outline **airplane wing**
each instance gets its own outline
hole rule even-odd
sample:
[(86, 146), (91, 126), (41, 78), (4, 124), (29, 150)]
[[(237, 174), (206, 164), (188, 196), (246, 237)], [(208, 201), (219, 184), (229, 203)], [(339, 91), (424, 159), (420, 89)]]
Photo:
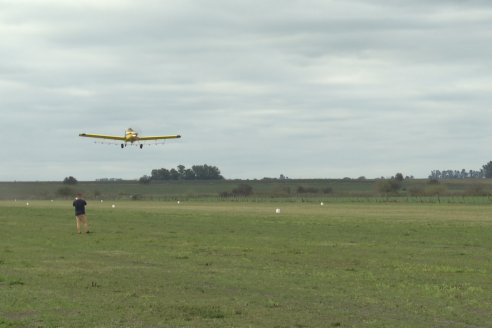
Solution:
[(152, 140), (169, 139), (181, 138), (181, 136), (179, 135), (161, 135), (159, 136), (146, 136), (140, 137), (139, 135), (138, 140), (141, 141)]
[(78, 135), (82, 137), (98, 138), (105, 139), (120, 140), (124, 141), (125, 139), (125, 138), (121, 136), (108, 135), (96, 134), (82, 133)]

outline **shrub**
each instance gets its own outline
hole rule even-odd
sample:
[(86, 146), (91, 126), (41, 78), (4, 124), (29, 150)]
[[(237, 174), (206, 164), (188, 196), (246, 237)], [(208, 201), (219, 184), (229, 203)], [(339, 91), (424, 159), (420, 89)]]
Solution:
[(253, 187), (247, 184), (240, 184), (239, 186), (232, 190), (232, 194), (235, 196), (248, 196), (252, 194), (253, 192)]
[(244, 196), (248, 196), (252, 194), (253, 190), (252, 186), (251, 186), (247, 184), (240, 184), (239, 186), (235, 188), (230, 192), (225, 191), (220, 193), (219, 194), (220, 197), (231, 197)]
[(402, 186), (401, 182), (396, 180), (397, 179), (391, 179), (387, 180), (379, 180), (377, 183), (376, 187), (377, 191), (383, 194), (396, 194), (400, 190)]
[(275, 186), (272, 191), (272, 195), (279, 196), (287, 196), (291, 194), (291, 190), (289, 186)]
[(145, 175), (140, 178), (139, 179), (139, 183), (142, 184), (150, 184), (152, 180), (153, 179), (149, 176)]
[(434, 185), (434, 186), (427, 188), (426, 189), (426, 194), (429, 196), (437, 196), (446, 194), (447, 191), (447, 187), (444, 185)]
[(297, 189), (297, 193), (301, 194), (306, 193), (312, 193), (312, 194), (320, 192), (318, 191), (320, 190), (314, 187), (307, 187), (299, 186)]
[(328, 187), (325, 188), (321, 191), (325, 194), (331, 194), (333, 192), (333, 188), (328, 186)]
[(63, 181), (64, 184), (74, 185), (78, 183), (77, 179), (72, 176), (68, 176), (70, 177), (66, 177)]
[(219, 193), (219, 197), (225, 198), (233, 196), (232, 195), (232, 193), (225, 191)]
[(465, 190), (465, 195), (472, 196), (485, 196), (489, 194), (484, 190), (484, 186), (480, 184), (474, 184), (470, 186)]
[(65, 187), (60, 187), (56, 192), (57, 195), (64, 197), (69, 197), (75, 194), (74, 190), (71, 188), (67, 186), (63, 186)]
[(423, 187), (417, 186), (415, 186), (408, 189), (408, 192), (410, 196), (425, 196), (426, 194), (425, 189)]

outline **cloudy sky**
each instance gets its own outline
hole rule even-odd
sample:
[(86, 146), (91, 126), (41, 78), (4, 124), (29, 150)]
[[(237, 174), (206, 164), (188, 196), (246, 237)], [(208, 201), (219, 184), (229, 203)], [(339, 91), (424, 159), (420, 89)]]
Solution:
[[(478, 169), (492, 158), (492, 2), (483, 0), (258, 0), (0, 0), (0, 125), (3, 138), (1, 149), (0, 180), (60, 180), (71, 175), (82, 181), (108, 177), (134, 179), (150, 173), (151, 169), (204, 164), (217, 166), (226, 178), (249, 178), (278, 177), (281, 173), (291, 178), (389, 177), (397, 172), (424, 178), (434, 169)], [(79, 132), (121, 134), (129, 126), (144, 134), (181, 134), (183, 139), (167, 141), (165, 145), (121, 149), (116, 145), (95, 144), (91, 140), (78, 137)]]

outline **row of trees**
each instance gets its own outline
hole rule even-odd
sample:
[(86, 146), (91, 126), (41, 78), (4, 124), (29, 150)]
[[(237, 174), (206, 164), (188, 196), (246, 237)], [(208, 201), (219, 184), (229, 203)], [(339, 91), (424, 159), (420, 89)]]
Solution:
[(429, 179), (457, 179), (474, 178), (478, 179), (485, 178), (492, 178), (492, 161), (489, 161), (487, 164), (483, 165), (481, 169), (477, 171), (475, 170), (468, 170), (468, 171), (464, 169), (460, 170), (442, 170), (444, 171), (437, 170), (433, 170), (429, 176)]
[(216, 167), (205, 164), (203, 165), (194, 165), (190, 168), (186, 168), (184, 165), (180, 165), (175, 169), (168, 169), (164, 168), (151, 170), (151, 176), (145, 175), (138, 180), (142, 183), (149, 183), (152, 181), (179, 180), (221, 180), (225, 178), (220, 174), (220, 170)]
[[(168, 169), (164, 168), (151, 170), (151, 176), (145, 175), (138, 180), (142, 183), (149, 183), (154, 180), (156, 181), (175, 180), (220, 180), (224, 179), (217, 167), (205, 164), (203, 165), (193, 165), (191, 168), (187, 168), (183, 165), (178, 165), (176, 169)], [(451, 179), (459, 179), (474, 178), (478, 179), (485, 178), (492, 178), (492, 161), (482, 166), (482, 169), (478, 170), (433, 170), (428, 177), (430, 180)], [(413, 179), (413, 175), (405, 178), (401, 172), (396, 174), (389, 179), (400, 183), (405, 179)], [(64, 178), (63, 183), (69, 185), (74, 185), (78, 183), (77, 179), (72, 176)], [(396, 185), (390, 183), (382, 184), (383, 188), (395, 189)], [(122, 179), (100, 179), (97, 181), (118, 181)], [(284, 180), (289, 179), (282, 174), (279, 180)], [(366, 180), (362, 176), (359, 180)]]
[(429, 179), (458, 179), (475, 178), (479, 179), (485, 177), (485, 173), (484, 170), (477, 171), (473, 170), (468, 171), (464, 169), (463, 168), (460, 172), (460, 170), (442, 170), (444, 171), (437, 170), (433, 170), (429, 176)]

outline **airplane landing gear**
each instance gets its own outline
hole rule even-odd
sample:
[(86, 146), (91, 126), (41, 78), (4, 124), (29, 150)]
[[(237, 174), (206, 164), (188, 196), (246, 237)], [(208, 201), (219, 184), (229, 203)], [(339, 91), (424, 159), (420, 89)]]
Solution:
[(125, 146), (124, 144), (121, 144), (121, 145), (122, 150)]
[(144, 148), (143, 147), (143, 144), (140, 144), (140, 149)]

